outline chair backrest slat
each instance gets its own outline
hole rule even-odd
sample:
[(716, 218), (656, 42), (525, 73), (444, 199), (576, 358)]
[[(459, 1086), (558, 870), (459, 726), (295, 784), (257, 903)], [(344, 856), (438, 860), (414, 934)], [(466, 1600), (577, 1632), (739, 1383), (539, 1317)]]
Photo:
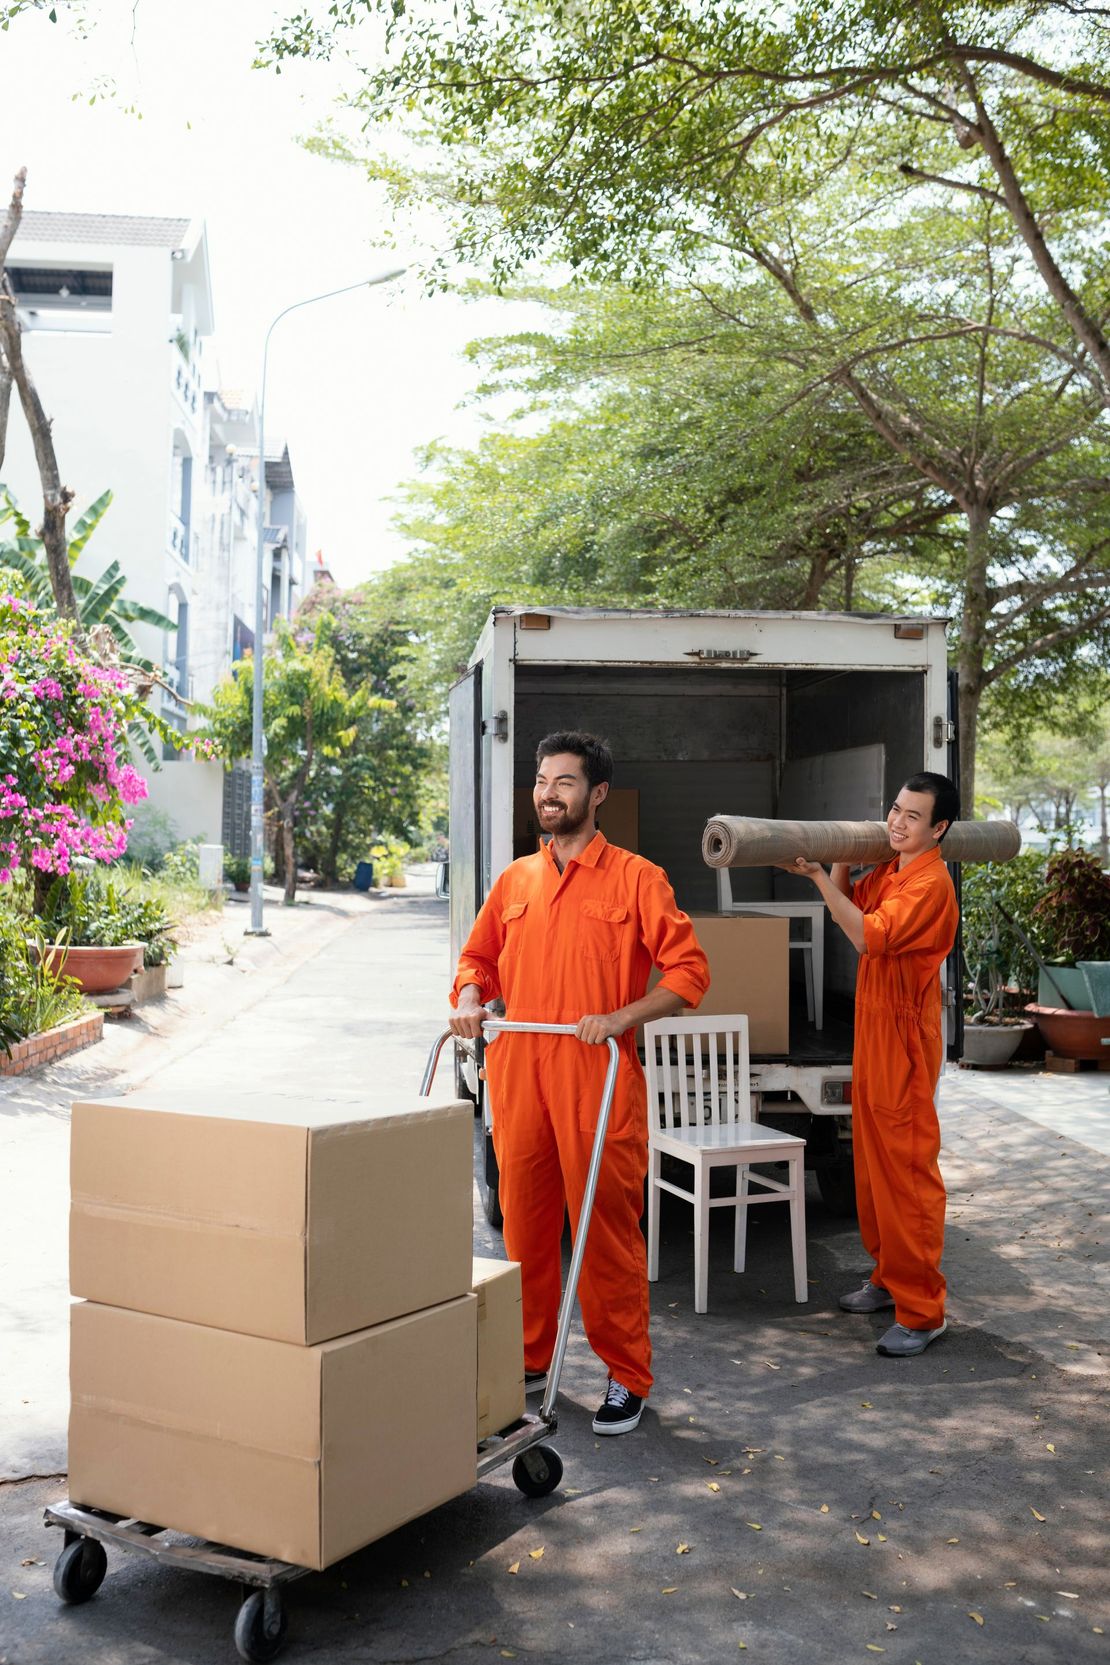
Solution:
[(723, 1124), (750, 1119), (750, 1059), (747, 1015), (731, 1014), (727, 1016), (691, 1016), (660, 1019), (645, 1025), (645, 1067), (651, 1123), (668, 1129), (701, 1123), (707, 1117), (712, 1123)]

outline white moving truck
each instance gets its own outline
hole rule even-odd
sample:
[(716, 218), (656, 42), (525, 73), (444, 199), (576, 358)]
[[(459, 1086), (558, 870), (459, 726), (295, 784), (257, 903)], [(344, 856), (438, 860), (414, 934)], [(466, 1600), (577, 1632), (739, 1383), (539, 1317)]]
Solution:
[[(666, 869), (681, 907), (696, 915), (720, 908), (719, 876), (701, 858), (705, 820), (717, 813), (778, 817), (880, 819), (906, 777), (925, 768), (957, 777), (954, 683), (947, 665), (945, 619), (824, 613), (627, 611), (531, 605), (495, 607), (450, 698), (451, 953), (454, 960), (495, 877), (515, 858), (537, 847), (531, 796), (536, 742), (555, 729), (582, 728), (607, 738), (615, 759), (612, 815), (622, 801), (631, 818), (601, 829), (618, 844), (634, 826), (637, 851)], [(822, 1027), (809, 1014), (803, 953), (788, 956), (795, 975), (787, 1045), (766, 1056), (753, 1050), (752, 1082), (762, 1120), (802, 1134), (825, 1201), (834, 1208), (852, 1207), (850, 1088), (855, 954), (833, 926), (825, 935)], [(814, 900), (813, 886), (778, 869), (734, 869), (728, 876), (733, 902)], [(487, 1217), (499, 1224), (496, 1165), (488, 1135), (478, 1177)], [(457, 1059), (458, 1084), (482, 1102), (477, 1069), (461, 1050)], [(959, 1021), (959, 1007), (949, 1010), (949, 1040)]]

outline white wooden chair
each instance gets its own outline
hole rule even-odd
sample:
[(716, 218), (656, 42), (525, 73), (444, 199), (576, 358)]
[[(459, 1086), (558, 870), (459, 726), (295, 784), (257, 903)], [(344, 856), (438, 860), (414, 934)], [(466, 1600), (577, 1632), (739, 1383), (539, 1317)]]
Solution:
[[(748, 1207), (759, 1203), (788, 1202), (790, 1210), (795, 1296), (798, 1303), (808, 1300), (804, 1205), (804, 1138), (764, 1127), (751, 1119), (750, 1066), (747, 1016), (697, 1015), (649, 1021), (644, 1028), (649, 1127), (648, 1220), (648, 1280), (658, 1281), (661, 1192), (668, 1191), (694, 1206), (695, 1312), (707, 1312), (709, 1226), (711, 1209), (726, 1207), (735, 1209), (734, 1270), (744, 1271)], [(662, 1178), (662, 1156), (667, 1155), (693, 1167), (693, 1190)], [(712, 1198), (709, 1190), (712, 1169), (730, 1166), (736, 1170), (735, 1195)], [(789, 1170), (786, 1182), (751, 1171), (751, 1164), (784, 1163)]]

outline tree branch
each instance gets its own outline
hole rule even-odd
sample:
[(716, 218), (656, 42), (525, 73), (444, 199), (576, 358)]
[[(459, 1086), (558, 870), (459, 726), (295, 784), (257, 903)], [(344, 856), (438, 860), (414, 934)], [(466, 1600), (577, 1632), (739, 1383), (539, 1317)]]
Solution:
[(1101, 622), (1110, 619), (1110, 603), (1092, 615), (1038, 638), (995, 663), (991, 668), (983, 673), (982, 683), (987, 686), (1018, 665), (1040, 656), (1076, 637), (1088, 632)]
[(972, 183), (955, 180), (919, 169), (907, 163), (901, 163), (897, 169), (904, 177), (918, 181), (937, 184), (948, 189), (969, 193), (1008, 209), (1005, 197), (1000, 193)]

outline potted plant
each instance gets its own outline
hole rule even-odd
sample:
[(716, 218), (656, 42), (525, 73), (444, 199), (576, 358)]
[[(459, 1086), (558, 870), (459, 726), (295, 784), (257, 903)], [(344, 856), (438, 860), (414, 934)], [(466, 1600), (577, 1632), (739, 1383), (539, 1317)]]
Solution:
[(172, 922), (157, 902), (119, 892), (111, 880), (105, 883), (92, 874), (85, 877), (70, 875), (55, 879), (48, 892), (38, 925), (48, 946), (40, 950), (42, 962), (55, 972), (63, 969), (88, 994), (104, 993), (119, 988), (146, 965), (163, 964), (172, 946)]
[(401, 888), (405, 887), (404, 863), (409, 854), (409, 847), (394, 837), (385, 837), (371, 848), (370, 854), (380, 883), (390, 887)]
[(1033, 1027), (1032, 1021), (1019, 1013), (1005, 1010), (1011, 974), (1011, 953), (1004, 920), (992, 888), (992, 863), (965, 872), (962, 918), (963, 926), (963, 952), (969, 1000), (965, 1015), (962, 1063), (976, 1068), (1006, 1068), (1025, 1036)]
[(1107, 1056), (1103, 1040), (1110, 1035), (1110, 1019), (1098, 1017), (1092, 1009), (1086, 977), (1077, 962), (1100, 965), (1110, 961), (1110, 879), (1093, 853), (1072, 848), (1057, 851), (1047, 863), (1044, 893), (1032, 911), (1045, 950), (1037, 1002), (1025, 1008), (1038, 1024), (1048, 1049), (1061, 1057), (1097, 1060)]
[(244, 893), (250, 890), (251, 865), (249, 856), (239, 856), (233, 854), (225, 848), (223, 858), (223, 877), (230, 882), (236, 892)]

